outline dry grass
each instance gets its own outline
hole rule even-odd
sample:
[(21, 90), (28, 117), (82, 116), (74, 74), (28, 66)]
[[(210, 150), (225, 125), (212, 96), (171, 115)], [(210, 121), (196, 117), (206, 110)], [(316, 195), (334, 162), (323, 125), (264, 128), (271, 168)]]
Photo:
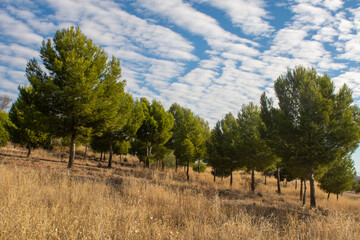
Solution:
[[(45, 161), (34, 158), (30, 160), (8, 156), (0, 156), (0, 239), (359, 239), (360, 233), (359, 223), (360, 209), (360, 201), (341, 197), (338, 202), (334, 197), (327, 201), (326, 194), (317, 189), (318, 211), (313, 211), (300, 205), (298, 190), (294, 189), (293, 183), (289, 183), (281, 196), (275, 193), (276, 187), (274, 179), (268, 179), (268, 186), (258, 183), (258, 189), (254, 195), (248, 191), (248, 175), (243, 173), (235, 173), (234, 184), (230, 190), (228, 179), (218, 180), (215, 184), (209, 172), (202, 174), (192, 173), (190, 182), (184, 182), (185, 177), (183, 172), (148, 170), (137, 167), (133, 168), (116, 165), (113, 169), (98, 168), (96, 162), (77, 160), (73, 170), (66, 170), (66, 164), (56, 159)], [(264, 177), (257, 175), (258, 179), (262, 181)]]

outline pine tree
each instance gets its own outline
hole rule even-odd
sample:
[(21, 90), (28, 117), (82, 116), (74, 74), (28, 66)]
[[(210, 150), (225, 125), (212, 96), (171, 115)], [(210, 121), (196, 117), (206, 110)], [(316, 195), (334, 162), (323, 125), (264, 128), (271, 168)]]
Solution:
[(46, 119), (44, 115), (36, 109), (35, 104), (35, 95), (33, 91), (32, 87), (23, 86), (25, 87), (19, 87), (19, 95), (16, 102), (12, 106), (9, 113), (9, 117), (13, 124), (9, 129), (11, 136), (12, 142), (20, 144), (22, 146), (26, 146), (28, 150), (27, 157), (30, 157), (31, 151), (32, 149), (40, 146), (45, 144), (48, 140), (50, 136), (46, 128)]
[(345, 158), (336, 162), (324, 175), (324, 176), (319, 179), (319, 185), (321, 189), (328, 193), (328, 197), (329, 199), (330, 193), (337, 194), (337, 196), (345, 191), (351, 190), (355, 182), (354, 180), (356, 176), (356, 171), (354, 165), (354, 161), (349, 157), (345, 157)]
[(10, 139), (9, 132), (8, 133), (8, 128), (12, 125), (9, 119), (8, 114), (0, 110), (0, 146), (6, 146), (6, 145)]
[(281, 127), (288, 129), (281, 131), (282, 138), (290, 153), (288, 158), (292, 161), (298, 161), (300, 165), (307, 169), (308, 177), (310, 184), (310, 203), (311, 207), (316, 207), (314, 176), (315, 170), (326, 168), (334, 162), (340, 159), (356, 149), (360, 138), (360, 132), (359, 111), (357, 107), (353, 105), (351, 90), (345, 85), (340, 89), (338, 93), (335, 93), (335, 87), (327, 75), (319, 76), (314, 69), (306, 69), (302, 67), (297, 67), (293, 71), (288, 70), (287, 74), (279, 77), (276, 81), (274, 86), (280, 109), (285, 119)]
[(146, 145), (146, 167), (150, 167), (150, 158), (153, 145), (158, 145), (165, 144), (169, 140), (172, 135), (171, 129), (172, 129), (174, 122), (173, 117), (171, 113), (165, 111), (164, 107), (160, 103), (155, 100), (153, 100), (151, 104), (146, 98), (141, 98), (140, 102), (143, 110), (144, 119), (135, 136)]
[[(167, 144), (169, 148), (174, 150), (174, 154), (176, 157), (177, 162), (176, 167), (178, 164), (182, 165), (186, 165), (187, 169), (187, 179), (189, 179), (189, 170), (190, 164), (197, 160), (199, 166), (201, 161), (206, 155), (206, 141), (210, 134), (208, 123), (198, 116), (197, 116), (189, 109), (182, 107), (175, 103), (170, 107), (169, 111), (174, 117), (174, 125), (172, 129), (173, 134)], [(181, 151), (187, 151), (189, 154), (185, 154)], [(189, 157), (191, 158), (184, 158)]]
[(83, 34), (79, 28), (72, 27), (67, 29), (58, 30), (52, 40), (48, 40), (43, 42), (40, 52), (40, 58), (47, 71), (42, 70), (40, 66), (35, 59), (29, 61), (27, 66), (26, 73), (28, 79), (36, 94), (35, 99), (35, 104), (38, 110), (48, 117), (51, 124), (51, 130), (53, 134), (62, 137), (70, 136), (71, 138), (68, 168), (72, 166), (74, 158), (76, 137), (80, 135), (89, 135), (93, 126), (96, 126), (99, 122), (100, 117), (97, 113), (97, 104), (102, 101), (99, 93), (101, 90), (100, 83), (107, 78), (108, 69), (107, 56), (100, 46), (94, 45), (91, 39), (89, 39)]
[(237, 147), (235, 144), (238, 133), (238, 124), (236, 120), (232, 114), (228, 113), (221, 121), (218, 121), (216, 125), (212, 131), (211, 130), (211, 135), (207, 144), (208, 151), (207, 162), (212, 166), (213, 170), (214, 180), (216, 176), (225, 177), (230, 176), (230, 187), (233, 181), (232, 174), (238, 168), (242, 167), (241, 162), (238, 161), (238, 156), (236, 155)]
[(237, 122), (239, 127), (238, 133), (239, 135), (236, 139), (237, 158), (247, 169), (251, 170), (251, 190), (255, 192), (255, 170), (260, 171), (266, 169), (275, 164), (278, 159), (273, 153), (271, 148), (267, 144), (266, 140), (261, 137), (261, 130), (264, 124), (260, 116), (260, 110), (257, 106), (250, 102), (248, 105), (243, 105), (241, 110), (238, 114)]
[(125, 125), (130, 117), (132, 108), (133, 101), (131, 95), (124, 92), (125, 81), (119, 81), (121, 74), (120, 61), (114, 57), (107, 64), (104, 76), (99, 86), (99, 97), (101, 100), (97, 105), (97, 113), (99, 117), (97, 125), (95, 129), (108, 140), (108, 148), (109, 153), (108, 166), (110, 169), (112, 165), (113, 147), (113, 141), (117, 139), (117, 134)]

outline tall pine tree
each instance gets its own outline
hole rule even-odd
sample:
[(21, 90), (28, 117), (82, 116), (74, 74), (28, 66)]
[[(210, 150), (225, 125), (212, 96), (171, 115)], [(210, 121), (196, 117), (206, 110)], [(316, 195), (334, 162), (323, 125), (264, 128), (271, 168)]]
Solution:
[(281, 131), (282, 138), (286, 144), (289, 150), (299, 163), (307, 169), (310, 186), (310, 203), (311, 207), (316, 207), (314, 174), (315, 170), (326, 168), (335, 161), (339, 161), (342, 157), (348, 155), (357, 148), (360, 137), (360, 131), (359, 112), (356, 106), (352, 104), (353, 100), (351, 91), (345, 84), (336, 94), (334, 85), (327, 75), (319, 76), (314, 69), (306, 69), (302, 67), (298, 67), (293, 70), (288, 70), (287, 74), (279, 77), (276, 81), (274, 86), (280, 109), (287, 123), (283, 125), (289, 129), (285, 131)]
[(40, 52), (41, 60), (47, 71), (42, 70), (40, 66), (35, 59), (29, 61), (26, 70), (27, 77), (36, 94), (35, 99), (35, 104), (38, 110), (40, 111), (50, 119), (51, 125), (50, 130), (55, 134), (62, 137), (70, 136), (71, 140), (68, 168), (72, 166), (74, 158), (76, 137), (80, 135), (89, 135), (92, 127), (97, 125), (101, 119), (97, 113), (97, 104), (102, 101), (100, 97), (101, 86), (100, 85), (103, 80), (107, 78), (108, 71), (107, 56), (100, 46), (94, 45), (91, 39), (89, 39), (83, 34), (79, 28), (72, 27), (67, 29), (58, 30), (52, 40), (48, 40), (43, 42)]

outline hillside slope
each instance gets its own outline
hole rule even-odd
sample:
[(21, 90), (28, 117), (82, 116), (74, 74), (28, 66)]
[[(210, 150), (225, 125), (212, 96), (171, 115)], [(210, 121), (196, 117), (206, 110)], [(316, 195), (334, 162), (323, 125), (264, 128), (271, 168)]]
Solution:
[(302, 206), (294, 183), (288, 183), (287, 187), (283, 187), (283, 195), (276, 194), (276, 183), (274, 179), (268, 179), (266, 187), (262, 181), (262, 176), (257, 175), (258, 183), (255, 195), (248, 190), (250, 175), (238, 171), (234, 177), (234, 185), (230, 189), (228, 179), (220, 180), (214, 183), (209, 172), (202, 174), (192, 173), (190, 182), (184, 181), (185, 175), (181, 170), (177, 173), (171, 170), (161, 171), (154, 169), (149, 170), (138, 167), (127, 167), (116, 164), (113, 169), (103, 168), (101, 162), (86, 160), (76, 160), (73, 169), (68, 170), (65, 163), (44, 152), (29, 160), (9, 153), (0, 155), (0, 203), (1, 207), (0, 239), (26, 238), (37, 239), (51, 238), (72, 239), (76, 238), (105, 239), (277, 239), (356, 239), (360, 234), (358, 224), (360, 213), (359, 201), (342, 197), (337, 202), (334, 197), (326, 201), (326, 195), (317, 188), (318, 210), (314, 211)]

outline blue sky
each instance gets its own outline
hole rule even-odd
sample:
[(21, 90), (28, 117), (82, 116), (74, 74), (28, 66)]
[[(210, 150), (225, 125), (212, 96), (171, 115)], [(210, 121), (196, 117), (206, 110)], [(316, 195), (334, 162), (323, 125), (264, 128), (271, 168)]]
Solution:
[[(18, 92), (16, 87), (27, 83), (24, 73), (26, 62), (31, 58), (39, 56), (39, 51), (42, 41), (53, 36), (56, 30), (74, 25), (79, 26), (86, 35), (104, 48), (109, 55), (114, 55), (121, 60), (123, 78), (127, 80), (127, 88), (134, 96), (160, 100), (167, 109), (174, 101), (191, 109), (197, 114), (209, 121), (211, 127), (228, 112), (237, 113), (242, 104), (252, 101), (258, 104), (260, 95), (265, 90), (269, 96), (274, 97), (273, 82), (280, 75), (285, 73), (288, 67), (292, 68), (297, 65), (316, 68), (319, 73), (328, 73), (337, 87), (345, 83), (353, 89), (353, 96), (356, 103), (360, 104), (360, 3), (356, 0), (286, 0), (282, 1), (260, 0), (63, 0), (1, 0), (0, 5), (0, 94), (6, 94), (15, 100)], [(354, 156), (358, 173), (360, 172), (360, 153), (356, 152)]]

